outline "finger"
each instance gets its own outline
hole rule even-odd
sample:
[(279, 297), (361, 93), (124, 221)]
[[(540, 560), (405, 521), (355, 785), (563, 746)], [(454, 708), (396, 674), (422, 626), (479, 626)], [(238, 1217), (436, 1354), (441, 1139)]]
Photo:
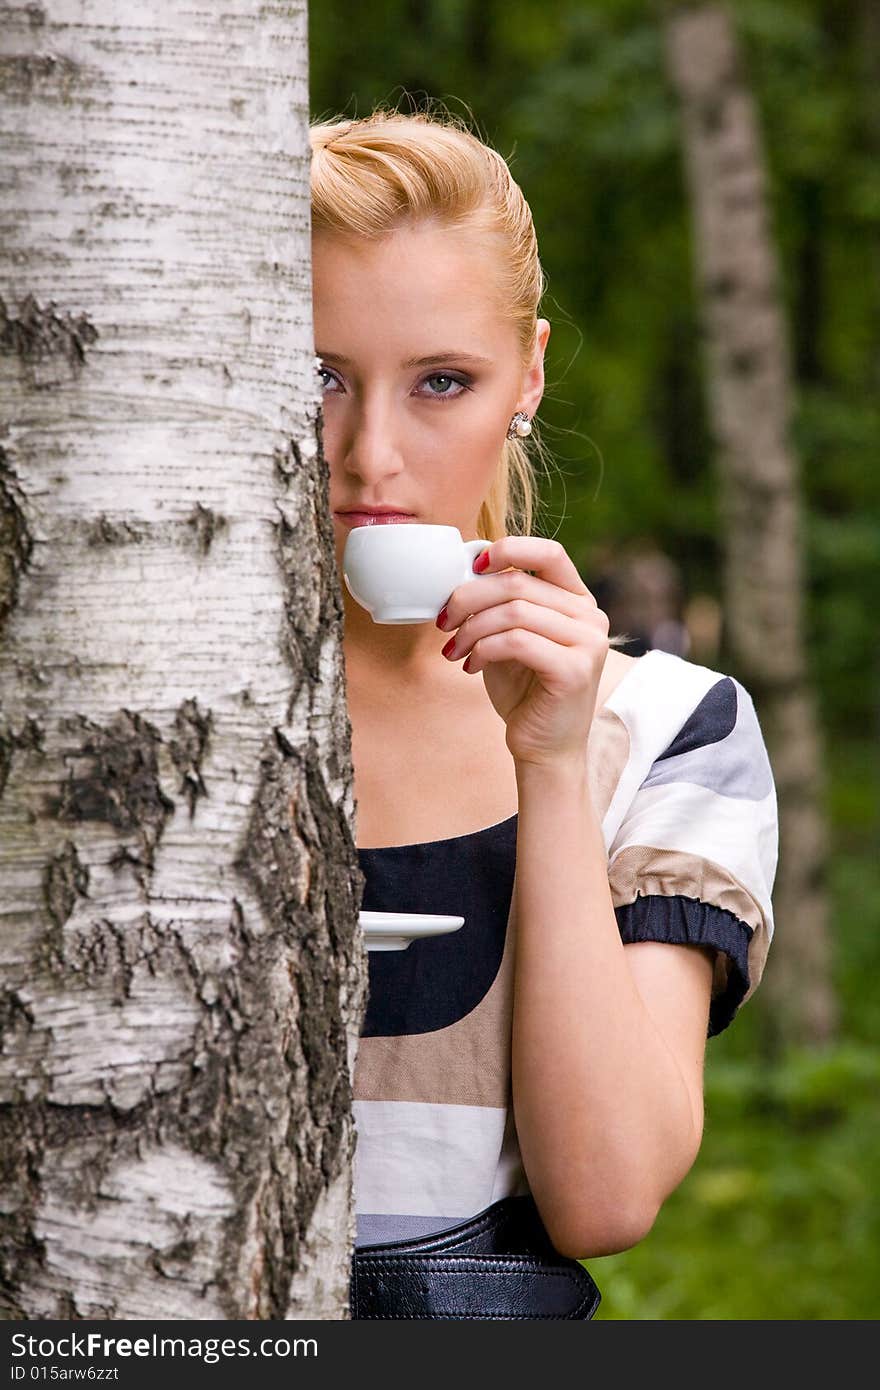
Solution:
[(469, 674), (477, 674), (494, 662), (512, 660), (533, 671), (549, 690), (568, 690), (588, 684), (591, 677), (591, 667), (582, 648), (564, 646), (540, 634), (519, 627), (487, 635), (475, 644), (462, 668)]
[(591, 592), (584, 583), (576, 567), (562, 544), (554, 539), (530, 536), (505, 536), (493, 542), (481, 555), (483, 567), (477, 572), (484, 574), (500, 571), (510, 565), (523, 570), (530, 570), (542, 578), (576, 594), (583, 595)]
[(583, 617), (586, 612), (597, 607), (595, 600), (589, 591), (576, 595), (571, 591), (545, 579), (534, 576), (521, 569), (511, 569), (499, 574), (490, 575), (476, 583), (469, 580), (454, 590), (437, 620), (437, 626), (444, 630), (450, 630), (460, 625), (468, 615), (517, 599), (554, 609), (572, 618)]
[(582, 645), (590, 639), (588, 625), (557, 610), (521, 599), (494, 606), (483, 612), (469, 615), (443, 649), (443, 655), (452, 661), (459, 660), (469, 652), (477, 642), (493, 634), (518, 628), (535, 633), (564, 646)]

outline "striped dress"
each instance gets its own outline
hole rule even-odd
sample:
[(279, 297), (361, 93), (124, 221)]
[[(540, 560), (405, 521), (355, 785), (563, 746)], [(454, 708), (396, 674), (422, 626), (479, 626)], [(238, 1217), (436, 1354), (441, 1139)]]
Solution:
[[(404, 950), (369, 954), (369, 997), (354, 1074), (356, 1241), (357, 1246), (425, 1235), (463, 1221), (502, 1197), (530, 1191), (517, 1143), (511, 1097), (511, 1044), (514, 918), (511, 908), (517, 816), (466, 836), (357, 851), (365, 880), (362, 909), (464, 915), (464, 927), (450, 935), (416, 941)], [(751, 697), (738, 680), (660, 650), (650, 650), (633, 664), (594, 719), (586, 753), (591, 794), (601, 820), (612, 900), (622, 940), (701, 944), (716, 949), (708, 1036), (723, 1030), (759, 983), (773, 931), (771, 898), (778, 852), (776, 795), (770, 763)]]

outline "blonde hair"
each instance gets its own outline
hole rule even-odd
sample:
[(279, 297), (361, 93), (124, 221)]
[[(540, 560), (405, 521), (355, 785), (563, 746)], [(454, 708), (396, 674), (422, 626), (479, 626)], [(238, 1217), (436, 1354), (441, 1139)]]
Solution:
[[(497, 247), (498, 271), (504, 306), (516, 330), (523, 366), (529, 361), (535, 346), (538, 309), (546, 287), (531, 212), (503, 157), (470, 131), (462, 120), (435, 101), (428, 110), (405, 113), (378, 104), (367, 118), (312, 121), (310, 125), (312, 231), (375, 240), (408, 220), (431, 219), (446, 227), (477, 232)], [(478, 514), (478, 535), (492, 541), (506, 534), (531, 534), (538, 508), (538, 493), (530, 452), (521, 438), (505, 439), (494, 479)], [(546, 468), (548, 461), (534, 420), (529, 443)]]

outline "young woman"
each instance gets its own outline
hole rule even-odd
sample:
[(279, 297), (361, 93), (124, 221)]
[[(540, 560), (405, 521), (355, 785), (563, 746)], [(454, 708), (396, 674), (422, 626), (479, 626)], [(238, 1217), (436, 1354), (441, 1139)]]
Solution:
[[(562, 544), (532, 532), (534, 487), (526, 439), (541, 401), (550, 323), (537, 315), (544, 283), (530, 211), (503, 158), (451, 116), (379, 110), (364, 119), (314, 123), (311, 130), (314, 317), (338, 562), (352, 526), (417, 522), (455, 526), (464, 538), (488, 538), (483, 580), (453, 591), (436, 624), (380, 626), (345, 592), (345, 653), (364, 908), (464, 915), (459, 932), (369, 956), (370, 990), (355, 1072), (357, 1255), (388, 1275), (378, 1304), (363, 1300), (354, 1317), (592, 1317), (588, 1297), (562, 1312), (539, 1303), (542, 1284), (492, 1284), (499, 1258), (522, 1256), (568, 1272), (574, 1261), (624, 1250), (648, 1234), (663, 1202), (688, 1173), (701, 1146), (705, 1039), (725, 1027), (760, 979), (773, 927), (770, 898), (777, 854), (776, 801), (767, 753), (750, 696), (737, 680), (655, 649), (636, 659), (615, 650), (604, 615)], [(477, 1264), (451, 1294), (429, 1289), (437, 1259), (477, 1248), (490, 1252), (489, 1270)], [(431, 1253), (415, 1293), (405, 1274)], [(486, 1244), (501, 1212), (507, 1243)], [(483, 1245), (442, 1238), (463, 1231)]]

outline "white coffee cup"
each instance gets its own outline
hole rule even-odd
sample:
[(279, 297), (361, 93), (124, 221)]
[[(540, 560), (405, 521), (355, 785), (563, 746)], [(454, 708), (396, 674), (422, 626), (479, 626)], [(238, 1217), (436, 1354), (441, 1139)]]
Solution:
[(356, 527), (348, 534), (343, 556), (343, 576), (349, 592), (371, 615), (374, 622), (381, 624), (419, 623), (435, 620), (454, 589), (466, 582), (480, 578), (472, 569), (475, 557), (492, 544), (486, 539), (465, 540), (454, 526), (414, 523), (395, 523)]

